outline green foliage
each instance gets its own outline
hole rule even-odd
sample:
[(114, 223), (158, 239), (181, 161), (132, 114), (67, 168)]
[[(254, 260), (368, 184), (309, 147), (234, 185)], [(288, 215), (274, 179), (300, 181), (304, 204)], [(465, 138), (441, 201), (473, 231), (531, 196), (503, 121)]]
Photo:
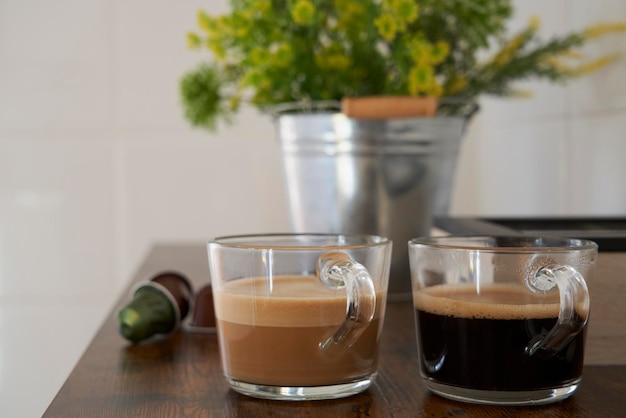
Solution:
[[(543, 41), (537, 36), (538, 21), (532, 19), (527, 28), (510, 39), (506, 38), (506, 24), (513, 12), (511, 0), (231, 0), (231, 14), (213, 17), (200, 10), (197, 20), (198, 32), (186, 35), (189, 47), (210, 50), (213, 60), (187, 73), (181, 81), (181, 90), (186, 117), (194, 125), (214, 129), (218, 120), (229, 120), (238, 109), (240, 100), (244, 99), (261, 108), (284, 102), (308, 102), (322, 100), (339, 100), (343, 97), (377, 95), (399, 95), (453, 97), (465, 102), (474, 101), (479, 94), (514, 95), (514, 81), (533, 78), (564, 81), (582, 73), (599, 68), (612, 60), (605, 57), (587, 64), (570, 64), (573, 51), (589, 39), (626, 29), (624, 24), (598, 25), (585, 31)], [(483, 62), (478, 59), (498, 45), (497, 52)]]
[(180, 86), (181, 92), (184, 99), (183, 103), (186, 118), (194, 125), (204, 127), (210, 130), (215, 130), (217, 119), (222, 118), (228, 122), (231, 116), (237, 109), (238, 103), (231, 101), (230, 107), (226, 105), (226, 101), (222, 89), (225, 81), (221, 75), (219, 67), (206, 64), (201, 64), (196, 70), (187, 74), (181, 79)]

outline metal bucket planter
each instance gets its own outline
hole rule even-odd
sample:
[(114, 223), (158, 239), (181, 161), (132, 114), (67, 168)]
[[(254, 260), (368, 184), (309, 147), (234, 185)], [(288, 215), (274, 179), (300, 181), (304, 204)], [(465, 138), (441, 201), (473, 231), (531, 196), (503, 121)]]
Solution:
[(273, 113), (277, 134), (282, 150), (292, 227), (295, 232), (359, 233), (383, 235), (393, 240), (393, 251), (389, 289), (389, 299), (410, 299), (411, 287), (407, 245), (409, 239), (430, 234), (434, 214), (447, 213), (460, 143), (470, 113), (460, 116), (439, 116), (432, 118), (412, 118), (377, 120), (352, 119), (335, 110), (294, 111), (294, 107), (286, 107)]

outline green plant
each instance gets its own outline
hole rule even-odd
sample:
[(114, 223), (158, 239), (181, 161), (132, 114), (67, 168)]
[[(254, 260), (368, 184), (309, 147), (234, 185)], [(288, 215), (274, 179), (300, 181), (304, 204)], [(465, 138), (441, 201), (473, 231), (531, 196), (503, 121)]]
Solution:
[(480, 94), (505, 95), (518, 94), (513, 85), (518, 80), (536, 78), (560, 82), (604, 66), (616, 57), (608, 55), (585, 63), (576, 51), (589, 40), (606, 34), (626, 30), (624, 23), (599, 25), (545, 41), (538, 38), (538, 19), (532, 19), (524, 30), (510, 38), (506, 38), (506, 24), (513, 12), (510, 0), (231, 0), (231, 14), (211, 17), (201, 10), (198, 14), (199, 32), (187, 34), (188, 44), (194, 48), (207, 48), (212, 54), (214, 60), (202, 64), (182, 78), (180, 85), (186, 118), (194, 125), (215, 129), (217, 120), (229, 121), (244, 100), (260, 108), (286, 102), (307, 102), (321, 100), (339, 100), (343, 97), (390, 95), (453, 97), (462, 102), (474, 101)]

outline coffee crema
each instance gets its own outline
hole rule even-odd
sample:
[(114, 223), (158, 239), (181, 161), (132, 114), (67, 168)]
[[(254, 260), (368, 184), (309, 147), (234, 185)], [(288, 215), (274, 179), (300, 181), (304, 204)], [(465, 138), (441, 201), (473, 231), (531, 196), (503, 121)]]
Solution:
[[(271, 281), (264, 277), (239, 279), (226, 283), (215, 292), (216, 315), (224, 373), (233, 379), (254, 384), (280, 386), (314, 386), (340, 384), (358, 380), (374, 374), (377, 368), (378, 339), (384, 313), (384, 303), (377, 303), (374, 317), (351, 347), (333, 346), (323, 351), (319, 345), (335, 332), (344, 321), (346, 314), (346, 290), (326, 288), (315, 276), (275, 276)], [(377, 292), (377, 301), (384, 301), (384, 294)]]
[(531, 340), (546, 335), (557, 322), (559, 311), (559, 292), (544, 295), (531, 293), (522, 284), (501, 284), (482, 285), (479, 292), (476, 285), (437, 285), (414, 292), (415, 313), (422, 374), (427, 378), (439, 383), (482, 390), (522, 391), (565, 386), (580, 379), (583, 361), (586, 327), (573, 338), (566, 346), (553, 356), (529, 355), (526, 349)]
[(509, 283), (498, 283), (478, 287), (474, 284), (448, 285), (441, 285), (424, 288), (414, 292), (414, 307), (436, 314), (463, 318), (504, 319), (548, 318), (557, 317), (560, 309), (558, 291), (552, 292), (547, 294), (531, 293), (521, 284)]

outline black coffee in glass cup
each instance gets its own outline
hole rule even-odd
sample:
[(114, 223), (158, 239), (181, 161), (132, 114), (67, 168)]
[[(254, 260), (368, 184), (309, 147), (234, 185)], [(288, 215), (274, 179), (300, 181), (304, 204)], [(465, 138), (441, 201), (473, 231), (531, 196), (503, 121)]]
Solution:
[(410, 240), (409, 247), (420, 370), (425, 385), (435, 393), (448, 398), (475, 403), (521, 405), (549, 403), (564, 399), (574, 393), (581, 381), (587, 320), (589, 315), (589, 296), (585, 280), (591, 280), (597, 254), (597, 245), (589, 240), (515, 237), (432, 237)]

